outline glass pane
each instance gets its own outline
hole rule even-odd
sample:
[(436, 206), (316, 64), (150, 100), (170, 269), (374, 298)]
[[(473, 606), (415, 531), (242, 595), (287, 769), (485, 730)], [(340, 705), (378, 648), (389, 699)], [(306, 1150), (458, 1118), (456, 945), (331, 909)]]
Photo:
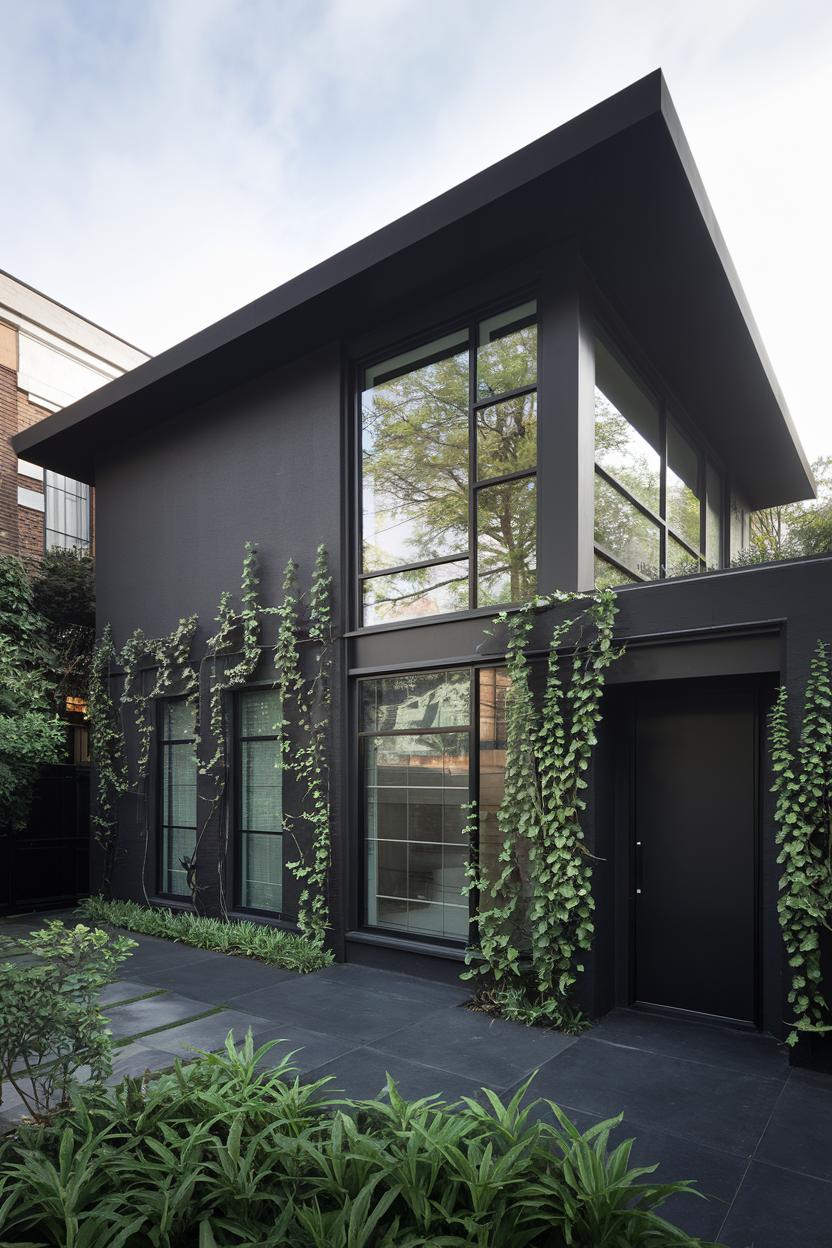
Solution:
[(248, 831), (278, 832), (282, 828), (282, 772), (278, 767), (280, 753), (278, 739), (245, 741), (241, 742), (241, 814), (242, 828)]
[(537, 393), (532, 393), (476, 410), (477, 438), (477, 474), (480, 479), (505, 476), (517, 471), (535, 466), (537, 457)]
[(536, 301), (531, 302), (483, 321), (479, 324), (477, 350), (477, 398), (483, 399), (536, 383), (537, 376), (537, 342)]
[(240, 733), (241, 737), (268, 736), (274, 734), (281, 715), (280, 695), (277, 689), (264, 689), (244, 692), (240, 696)]
[(163, 739), (168, 740), (191, 740), (195, 735), (195, 705), (183, 699), (165, 701), (163, 709)]
[(449, 727), (467, 725), (470, 717), (470, 682), (467, 670), (445, 672), (412, 674), (361, 681), (360, 687), (361, 707), (361, 728), (370, 731)]
[(601, 342), (596, 341), (595, 432), (595, 461), (657, 515), (660, 507), (660, 479), (661, 469), (659, 412), (653, 403)]
[(595, 478), (595, 540), (634, 572), (648, 579), (655, 579), (659, 576), (660, 556), (660, 528), (641, 512), (621, 493), (596, 473)]
[(706, 545), (707, 565), (708, 569), (719, 568), (722, 563), (722, 478), (712, 464), (708, 464), (706, 479)]
[(365, 768), (365, 802), (368, 886), (367, 920), (370, 924), (416, 933), (459, 939), (467, 937), (468, 915), (467, 901), (462, 895), (468, 851), (465, 829), (469, 796), (468, 733), (439, 733), (371, 738), (366, 741)]
[(162, 786), (162, 823), (167, 826), (184, 826), (195, 828), (197, 821), (197, 772), (192, 743), (165, 745), (163, 749)]
[(689, 442), (672, 424), (668, 422), (667, 482), (666, 515), (669, 524), (696, 549), (700, 550), (699, 456)]
[(616, 587), (628, 583), (639, 583), (635, 577), (629, 576), (607, 560), (596, 554), (595, 559), (595, 585), (596, 589)]
[(479, 855), (487, 873), (493, 877), (501, 842), (497, 819), (497, 814), (503, 798), (506, 754), (506, 696), (511, 682), (504, 668), (481, 669), (479, 676)]
[(363, 624), (368, 625), (454, 612), (468, 607), (468, 561), (465, 559), (406, 572), (374, 577), (362, 582), (363, 608)]
[(195, 848), (196, 833), (194, 828), (168, 827), (163, 830), (163, 862), (162, 883), (163, 891), (176, 896), (188, 896), (190, 891), (188, 885), (187, 872), (182, 863), (190, 860)]
[(418, 351), (390, 360), (368, 372), (362, 400), (363, 542), (363, 571), (374, 571), (467, 551), (468, 539), (468, 447), (469, 359), (466, 334), (435, 342)]
[(282, 909), (282, 836), (245, 833), (242, 838), (241, 875), (242, 879), (241, 896), (242, 905), (247, 908), (265, 910), (279, 913)]
[(700, 560), (668, 534), (667, 553), (667, 563), (666, 576), (671, 577), (697, 574), (700, 570)]
[(477, 539), (478, 559), (477, 606), (526, 601), (536, 594), (536, 550), (537, 534), (536, 511), (536, 483), (533, 477), (487, 487), (477, 492)]

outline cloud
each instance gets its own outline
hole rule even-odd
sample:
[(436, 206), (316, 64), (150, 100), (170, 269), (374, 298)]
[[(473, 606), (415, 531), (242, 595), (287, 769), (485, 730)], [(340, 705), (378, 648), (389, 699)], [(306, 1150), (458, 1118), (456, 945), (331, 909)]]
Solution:
[(826, 354), (827, 295), (832, 275), (825, 217), (830, 195), (826, 132), (832, 59), (832, 11), (811, 1), (798, 6), (749, 0), (567, 4), (557, 0), (514, 0), (511, 5), (470, 0), (145, 0), (41, 0), (34, 6), (5, 1), (0, 59), (0, 120), (5, 169), (13, 170), (14, 193), (0, 199), (3, 249), (0, 265), (153, 352), (169, 345), (489, 164), (661, 64), (793, 412), (811, 452), (832, 451), (828, 402), (814, 379), (815, 362)]

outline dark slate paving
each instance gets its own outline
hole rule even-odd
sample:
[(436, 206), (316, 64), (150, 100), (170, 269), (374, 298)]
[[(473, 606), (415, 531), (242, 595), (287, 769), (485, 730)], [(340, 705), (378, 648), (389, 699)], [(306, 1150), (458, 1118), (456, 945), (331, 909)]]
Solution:
[(139, 981), (119, 980), (106, 986), (102, 991), (99, 998), (102, 1006), (108, 1006), (123, 1002), (139, 997), (146, 996), (154, 991), (154, 988), (150, 987), (145, 983)]
[(260, 1068), (266, 1070), (274, 1069), (284, 1057), (291, 1055), (291, 1062), (301, 1076), (305, 1076), (319, 1067), (356, 1050), (356, 1042), (343, 1036), (319, 1033), (295, 1025), (277, 1024), (272, 1020), (260, 1031), (253, 1033), (255, 1049), (272, 1040), (280, 1040), (261, 1060)]
[(235, 1008), (266, 1016), (278, 1023), (278, 1034), (282, 1034), (281, 1023), (295, 1023), (309, 1030), (350, 1038), (357, 1044), (371, 1042), (410, 1024), (425, 1014), (425, 1005), (400, 996), (389, 996), (382, 991), (357, 988), (312, 974), (298, 978), (290, 983), (279, 983), (272, 989), (262, 989), (229, 998), (229, 1004)]
[(788, 1060), (781, 1046), (771, 1037), (752, 1032), (664, 1017), (641, 1011), (620, 1009), (612, 1012), (591, 1029), (593, 1039), (686, 1060), (701, 1062), (785, 1081), (789, 1073)]
[(447, 1102), (454, 1102), (463, 1096), (477, 1096), (480, 1092), (479, 1084), (470, 1079), (379, 1051), (371, 1047), (361, 1047), (329, 1063), (312, 1070), (309, 1074), (309, 1080), (332, 1076), (332, 1081), (325, 1090), (325, 1096), (334, 1096), (340, 1093), (354, 1099), (369, 1099), (380, 1095), (386, 1087), (388, 1071), (396, 1082), (399, 1093), (405, 1097), (415, 1099), (438, 1094)]
[(213, 1007), (206, 1003), (172, 994), (165, 994), (119, 1006), (110, 1006), (107, 1015), (109, 1029), (114, 1039), (133, 1037), (156, 1028), (169, 1027), (195, 1017)]
[(315, 980), (328, 980), (343, 986), (381, 992), (390, 996), (397, 996), (433, 1009), (461, 1004), (472, 996), (471, 989), (463, 984), (453, 985), (438, 983), (403, 974), (384, 971), (365, 966), (341, 963), (333, 965), (315, 973)]
[(534, 1028), (493, 1018), (462, 1008), (454, 1008), (425, 1017), (377, 1041), (373, 1046), (381, 1051), (466, 1077), (497, 1090), (516, 1082), (575, 1043), (574, 1039), (546, 1029)]
[(114, 1050), (112, 1075), (106, 1081), (111, 1086), (119, 1083), (126, 1077), (141, 1077), (148, 1071), (152, 1073), (172, 1066), (175, 1059), (171, 1053), (150, 1047), (149, 1040), (147, 1045), (135, 1042)]
[(608, 1118), (622, 1111), (633, 1126), (652, 1126), (697, 1143), (741, 1156), (748, 1156), (756, 1147), (783, 1086), (781, 1082), (717, 1067), (617, 1046), (582, 1036), (574, 1045), (542, 1067), (533, 1085), (535, 1092), (560, 1104)]
[(146, 991), (152, 987), (163, 988), (193, 996), (205, 1001), (219, 1004), (245, 993), (259, 989), (268, 989), (280, 983), (296, 983), (299, 977), (294, 973), (251, 960), (219, 955), (219, 961), (208, 963), (201, 962), (169, 965), (158, 969), (151, 969), (142, 976)]
[[(832, 1182), (832, 1090), (816, 1086), (808, 1082), (790, 1080), (779, 1098), (756, 1154), (757, 1159)], [(830, 1225), (830, 1244), (832, 1244), (832, 1225)]]
[(243, 1042), (249, 1027), (253, 1033), (262, 1030), (266, 1023), (265, 1019), (233, 1010), (223, 1010), (217, 1013), (196, 1021), (172, 1027), (162, 1032), (155, 1032), (144, 1042), (148, 1047), (177, 1056), (193, 1056), (194, 1049), (212, 1052), (223, 1048), (229, 1032), (233, 1031), (235, 1041), (238, 1045)]
[(730, 1248), (828, 1248), (832, 1243), (832, 1183), (755, 1161), (751, 1165), (720, 1233), (720, 1243)]

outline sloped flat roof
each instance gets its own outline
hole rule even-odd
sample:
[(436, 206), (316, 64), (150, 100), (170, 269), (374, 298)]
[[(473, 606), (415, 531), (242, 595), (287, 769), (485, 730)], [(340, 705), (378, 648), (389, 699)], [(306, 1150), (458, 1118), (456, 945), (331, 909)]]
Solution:
[(683, 133), (661, 72), (657, 70), (524, 148), (16, 436), (15, 450), (30, 460), (92, 484), (97, 453), (133, 436), (151, 436), (160, 423), (253, 375), (297, 357), (322, 342), (354, 332), (358, 322), (384, 319), (386, 307), (428, 297), (432, 275), (457, 276), (461, 282), (564, 237), (572, 235), (604, 294), (729, 466), (752, 508), (784, 503), (814, 494), (812, 474)]

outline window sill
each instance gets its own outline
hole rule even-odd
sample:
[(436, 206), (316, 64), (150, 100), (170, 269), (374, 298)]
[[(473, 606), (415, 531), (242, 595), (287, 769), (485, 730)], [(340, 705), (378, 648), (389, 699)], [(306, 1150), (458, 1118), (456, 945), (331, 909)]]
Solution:
[(426, 942), (378, 932), (355, 930), (346, 933), (345, 939), (348, 944), (360, 944), (396, 950), (400, 952), (432, 957), (451, 961), (464, 962), (465, 948), (460, 945), (436, 945)]

